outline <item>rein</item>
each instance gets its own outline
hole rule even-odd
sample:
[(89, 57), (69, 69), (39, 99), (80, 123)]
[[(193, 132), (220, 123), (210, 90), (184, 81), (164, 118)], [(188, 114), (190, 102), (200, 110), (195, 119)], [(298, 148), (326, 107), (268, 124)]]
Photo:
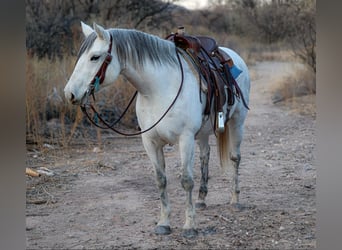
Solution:
[[(114, 127), (123, 117), (126, 113), (133, 102), (137, 94), (137, 91), (135, 92), (128, 105), (124, 111), (117, 120), (110, 124), (102, 118), (95, 108), (91, 103), (87, 104), (81, 105), (81, 110), (87, 117), (92, 124), (99, 128), (104, 129), (110, 129), (115, 132), (121, 135), (128, 136), (133, 136), (140, 135), (149, 131), (159, 124), (166, 115), (174, 105), (179, 96), (183, 86), (184, 78), (184, 72), (181, 60), (179, 56), (179, 52), (177, 47), (175, 47), (176, 55), (179, 62), (181, 73), (181, 81), (180, 86), (176, 95), (174, 99), (170, 105), (161, 117), (151, 126), (145, 130), (134, 133), (128, 133), (120, 131), (114, 128)], [(86, 92), (89, 97), (91, 94), (95, 102), (94, 91), (98, 90), (99, 86), (103, 81), (107, 67), (110, 62), (112, 58), (110, 53), (112, 45), (112, 36), (108, 53), (110, 55), (110, 59), (108, 63), (107, 62), (108, 54), (104, 62), (92, 81), (89, 90)], [(91, 117), (87, 110), (87, 105), (94, 113), (94, 118)], [(100, 120), (105, 126), (98, 125), (98, 120)]]

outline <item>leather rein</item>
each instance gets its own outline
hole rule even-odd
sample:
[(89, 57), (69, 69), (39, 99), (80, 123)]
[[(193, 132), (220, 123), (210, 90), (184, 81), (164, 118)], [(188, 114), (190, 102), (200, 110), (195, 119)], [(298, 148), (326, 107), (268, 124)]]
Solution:
[[(97, 127), (103, 129), (110, 129), (115, 132), (121, 135), (128, 136), (133, 136), (140, 135), (149, 131), (159, 124), (173, 106), (178, 98), (182, 89), (184, 80), (184, 73), (183, 68), (177, 47), (175, 47), (177, 58), (179, 62), (181, 73), (181, 81), (180, 86), (176, 95), (174, 99), (167, 109), (159, 119), (151, 126), (145, 130), (133, 133), (128, 133), (117, 130), (114, 126), (121, 120), (126, 113), (133, 102), (137, 94), (137, 91), (135, 92), (126, 108), (119, 118), (110, 124), (102, 118), (100, 114), (90, 102), (81, 105), (81, 109), (91, 123)], [(112, 36), (110, 36), (110, 42), (106, 57), (100, 68), (90, 83), (89, 89), (87, 90), (86, 95), (87, 97), (92, 96), (95, 102), (95, 91), (98, 91), (100, 84), (102, 84), (105, 78), (105, 74), (108, 66), (112, 59), (111, 51), (112, 49)], [(89, 113), (88, 113), (87, 108), (90, 108), (94, 114), (93, 119)], [(98, 122), (99, 119), (105, 126), (101, 126)]]

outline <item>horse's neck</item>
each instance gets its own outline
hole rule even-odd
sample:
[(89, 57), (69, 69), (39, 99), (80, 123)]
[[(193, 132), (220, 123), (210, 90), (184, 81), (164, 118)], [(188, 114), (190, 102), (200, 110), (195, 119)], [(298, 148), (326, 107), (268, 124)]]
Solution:
[(137, 69), (128, 64), (122, 73), (137, 90), (141, 95), (148, 96), (160, 95), (161, 92), (165, 92), (168, 88), (172, 88), (172, 84), (173, 78), (177, 77), (177, 70), (160, 66), (158, 69), (154, 66), (146, 66), (141, 69)]

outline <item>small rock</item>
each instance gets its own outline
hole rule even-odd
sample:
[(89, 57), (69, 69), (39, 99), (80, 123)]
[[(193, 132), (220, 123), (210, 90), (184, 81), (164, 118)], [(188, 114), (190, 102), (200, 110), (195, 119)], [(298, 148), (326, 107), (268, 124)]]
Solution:
[(53, 148), (55, 147), (49, 144), (45, 143), (44, 145), (43, 143), (43, 147), (51, 149), (55, 149)]
[(40, 167), (37, 171), (38, 173), (43, 175), (50, 176), (54, 176), (55, 174), (55, 172), (45, 167)]
[(304, 167), (304, 171), (308, 171), (312, 170), (312, 166), (309, 164), (305, 164)]
[(101, 150), (99, 147), (94, 147), (93, 150), (94, 153), (98, 153), (102, 151)]
[(272, 97), (272, 100), (274, 104), (282, 101), (286, 99), (285, 98), (283, 95), (280, 91), (276, 91)]
[(268, 163), (265, 164), (266, 167), (270, 167), (271, 169), (272, 165), (273, 164)]

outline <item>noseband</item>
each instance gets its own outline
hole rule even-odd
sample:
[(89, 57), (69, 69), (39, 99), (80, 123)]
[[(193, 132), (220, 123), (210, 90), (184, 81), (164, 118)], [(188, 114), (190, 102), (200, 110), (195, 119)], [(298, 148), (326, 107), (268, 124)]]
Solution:
[(93, 99), (95, 100), (94, 92), (98, 91), (99, 89), (100, 84), (102, 84), (105, 78), (106, 71), (108, 66), (112, 60), (111, 49), (112, 51), (112, 37), (110, 34), (110, 42), (106, 57), (100, 68), (90, 83), (89, 88), (86, 93), (87, 97), (88, 96), (92, 95)]

